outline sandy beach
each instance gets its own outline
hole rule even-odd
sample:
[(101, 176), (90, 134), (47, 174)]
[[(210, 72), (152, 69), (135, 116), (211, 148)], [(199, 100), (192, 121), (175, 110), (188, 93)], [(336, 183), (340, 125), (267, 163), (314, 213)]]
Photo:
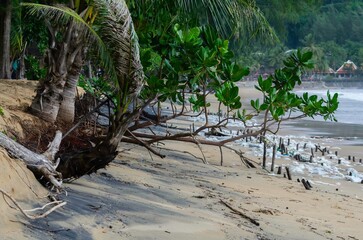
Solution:
[[(300, 135), (296, 125), (290, 125), (283, 129), (280, 137), (291, 140), (290, 148), (294, 149), (299, 142), (301, 155), (309, 151), (316, 144), (331, 151), (328, 153), (316, 152), (314, 162), (299, 162), (289, 156), (278, 156), (275, 166), (290, 167), (292, 175), (292, 180), (285, 179), (286, 171), (284, 167), (281, 175), (261, 169), (261, 158), (258, 143), (241, 141), (230, 146), (239, 150), (257, 166), (257, 168), (247, 168), (238, 155), (227, 149), (223, 150), (223, 166), (220, 166), (220, 153), (217, 147), (202, 145), (202, 151), (209, 164), (202, 163), (203, 155), (198, 147), (190, 143), (176, 142), (171, 141), (160, 143), (156, 149), (167, 156), (163, 159), (150, 154), (146, 149), (139, 146), (123, 143), (119, 147), (119, 155), (107, 168), (89, 176), (85, 176), (71, 183), (64, 183), (67, 194), (58, 195), (68, 204), (44, 218), (37, 220), (29, 220), (0, 197), (0, 208), (2, 215), (0, 222), (0, 239), (166, 239), (314, 239), (362, 239), (363, 233), (361, 226), (363, 222), (363, 184), (348, 181), (349, 173), (355, 169), (360, 175), (363, 171), (363, 163), (358, 162), (363, 156), (363, 151), (359, 144), (352, 144), (346, 139), (326, 137), (322, 138)], [(2, 165), (0, 177), (0, 186), (21, 204), (26, 209), (43, 206), (46, 202), (47, 191), (32, 177), (32, 173), (18, 160), (11, 159), (5, 150), (0, 150), (0, 160)], [(9, 124), (17, 125), (18, 118), (31, 120), (34, 118), (23, 111), (31, 98), (28, 94), (34, 90), (34, 84), (24, 81), (16, 87), (8, 82), (1, 82), (0, 104), (6, 116), (0, 123), (2, 130)], [(258, 96), (251, 86), (240, 88), (246, 103)], [(300, 181), (304, 178), (312, 184), (312, 190), (306, 190)], [(15, 101), (9, 101), (14, 94), (15, 88), (18, 96), (28, 96)], [(183, 119), (182, 123), (187, 126), (189, 119)], [(303, 143), (307, 143), (306, 149), (302, 148)], [(334, 157), (335, 151), (340, 153)], [(19, 104), (24, 107), (14, 107)]]

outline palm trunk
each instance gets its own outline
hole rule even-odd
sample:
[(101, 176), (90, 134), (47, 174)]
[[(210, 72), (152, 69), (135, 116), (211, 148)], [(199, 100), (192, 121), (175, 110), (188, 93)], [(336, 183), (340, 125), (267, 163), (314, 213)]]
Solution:
[(49, 74), (44, 80), (40, 81), (40, 84), (37, 90), (37, 93), (31, 104), (31, 112), (36, 116), (48, 122), (54, 123), (56, 121), (60, 106), (60, 103), (62, 99), (63, 87), (63, 82), (65, 82), (65, 74), (57, 75)]
[(32, 102), (31, 107), (33, 114), (49, 122), (53, 123), (56, 121), (59, 114), (60, 104), (64, 99), (63, 95), (65, 86), (68, 76), (68, 66), (72, 66), (75, 57), (74, 51), (76, 51), (74, 39), (77, 34), (74, 23), (71, 20), (66, 27), (66, 31), (63, 40), (60, 42), (57, 41), (53, 27), (48, 22), (48, 27), (51, 39), (49, 48), (47, 54), (48, 73), (44, 80), (40, 81), (36, 95)]
[(11, 77), (11, 71), (10, 50), (10, 38), (11, 22), (12, 0), (8, 0), (4, 2), (6, 7), (2, 15), (4, 15), (3, 16), (2, 37), (1, 42), (2, 40), (2, 49), (0, 59), (1, 57), (1, 67), (0, 78), (10, 79)]
[(83, 59), (84, 53), (81, 48), (78, 52), (74, 52), (76, 55), (73, 62), (68, 69), (67, 78), (66, 84), (65, 84), (63, 92), (63, 99), (60, 106), (59, 112), (57, 117), (57, 121), (68, 123), (73, 123), (75, 116), (75, 106), (76, 92), (79, 78), (83, 64)]

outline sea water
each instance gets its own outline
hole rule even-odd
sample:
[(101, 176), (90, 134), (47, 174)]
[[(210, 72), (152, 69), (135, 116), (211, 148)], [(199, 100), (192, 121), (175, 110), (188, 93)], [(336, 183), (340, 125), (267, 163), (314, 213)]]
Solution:
[[(342, 89), (330, 89), (329, 91), (332, 95), (336, 93), (338, 94), (339, 103), (339, 107), (335, 115), (339, 123), (358, 124), (363, 126), (363, 89), (352, 89), (344, 88)], [(309, 94), (315, 94), (321, 97), (325, 97), (328, 90), (308, 90)], [(299, 91), (302, 92), (304, 91)]]
[[(290, 125), (295, 127), (310, 136), (314, 135), (329, 136), (329, 137), (344, 138), (348, 140), (354, 141), (354, 144), (363, 144), (363, 89), (349, 88), (344, 88), (340, 89), (328, 89), (331, 95), (337, 93), (338, 95), (339, 106), (335, 114), (336, 122), (324, 121), (323, 117), (317, 117), (313, 119), (309, 118), (302, 120), (292, 122)], [(297, 94), (303, 94), (303, 92), (308, 92), (310, 96), (314, 94), (326, 99), (327, 90), (311, 89), (313, 90), (301, 90), (297, 91)]]

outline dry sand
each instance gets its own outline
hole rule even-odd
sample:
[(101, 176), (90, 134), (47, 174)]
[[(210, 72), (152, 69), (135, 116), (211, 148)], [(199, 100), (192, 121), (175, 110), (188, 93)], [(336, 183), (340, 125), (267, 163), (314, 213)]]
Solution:
[[(319, 239), (362, 239), (363, 233), (361, 226), (363, 222), (363, 185), (340, 180), (325, 179), (320, 183), (320, 176), (308, 176), (315, 184), (309, 192), (295, 179), (302, 176), (293, 176), (293, 180), (289, 181), (281, 175), (271, 175), (259, 168), (250, 170), (244, 166), (237, 155), (228, 150), (224, 150), (224, 165), (219, 167), (220, 159), (219, 149), (211, 146), (201, 146), (209, 164), (203, 164), (201, 160), (202, 154), (195, 145), (177, 142), (167, 142), (159, 145), (161, 152), (167, 156), (163, 159), (153, 156), (143, 148), (134, 145), (120, 144), (120, 153), (107, 169), (65, 185), (68, 195), (60, 195), (69, 204), (43, 219), (31, 221), (24, 218), (20, 212), (10, 208), (1, 197), (0, 239), (166, 239)], [(1, 165), (0, 186), (27, 208), (43, 205), (45, 200), (40, 198), (47, 193), (32, 177), (31, 173), (19, 162), (8, 157), (4, 150), (0, 150)], [(10, 105), (11, 97), (10, 90), (4, 90), (9, 83), (0, 82), (1, 95), (0, 104), (8, 116), (31, 117)], [(258, 222), (258, 226), (225, 206), (221, 201), (225, 202), (235, 209)], [(26, 96), (32, 88), (25, 81), (24, 85), (26, 93), (22, 91), (21, 86), (17, 87), (18, 96)], [(246, 95), (253, 97), (252, 91), (244, 89)], [(248, 156), (256, 162), (260, 162), (260, 158)], [(29, 99), (18, 102), (29, 104)], [(1, 99), (5, 95), (10, 98), (6, 100)], [(5, 124), (11, 124), (6, 117)], [(246, 153), (249, 149), (240, 149)]]

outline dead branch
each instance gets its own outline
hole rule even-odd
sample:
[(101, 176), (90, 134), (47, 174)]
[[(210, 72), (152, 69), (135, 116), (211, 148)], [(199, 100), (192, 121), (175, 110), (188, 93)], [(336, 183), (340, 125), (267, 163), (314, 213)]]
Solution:
[(261, 224), (254, 219), (250, 217), (238, 210), (232, 207), (232, 206), (220, 199), (220, 202), (228, 208), (233, 211), (233, 213), (237, 214), (244, 218), (248, 220), (255, 225), (258, 226)]
[(55, 156), (58, 151), (59, 151), (59, 147), (61, 143), (62, 139), (62, 132), (58, 130), (57, 129), (54, 139), (50, 144), (49, 142), (48, 148), (42, 155), (46, 157), (47, 159), (51, 161), (55, 161)]
[(254, 164), (258, 164), (258, 163), (248, 158), (243, 155), (242, 151), (239, 151), (231, 147), (225, 145), (222, 147), (224, 147), (236, 153), (240, 158), (242, 162), (246, 167), (251, 168), (256, 168), (256, 167), (252, 162), (256, 163)]
[(138, 144), (146, 148), (151, 152), (156, 155), (162, 158), (165, 158), (165, 155), (163, 155), (157, 152), (149, 145), (139, 138), (134, 135), (131, 131), (127, 130), (126, 132), (136, 141), (132, 141), (131, 139), (127, 139), (123, 138), (122, 141), (128, 142), (131, 143)]
[[(54, 211), (59, 208), (67, 204), (67, 202), (56, 202), (49, 203), (40, 208), (31, 209), (29, 210), (25, 210), (19, 205), (15, 199), (2, 189), (0, 189), (0, 192), (9, 199), (10, 199), (20, 212), (26, 217), (33, 220), (46, 217), (47, 216)], [(59, 203), (44, 213), (39, 215), (30, 215), (26, 213), (28, 212), (35, 211), (41, 209), (41, 210), (48, 206), (52, 204), (57, 204), (55, 203)], [(10, 204), (9, 207), (11, 207)], [(9, 204), (7, 201), (6, 202)]]
[(55, 187), (60, 188), (62, 183), (60, 179), (62, 178), (61, 174), (56, 171), (56, 167), (51, 160), (47, 158), (43, 155), (35, 153), (16, 142), (2, 133), (0, 133), (0, 146), (4, 148), (9, 152), (10, 156), (20, 159), (26, 164), (29, 169), (33, 171), (34, 175), (43, 176), (51, 182)]

